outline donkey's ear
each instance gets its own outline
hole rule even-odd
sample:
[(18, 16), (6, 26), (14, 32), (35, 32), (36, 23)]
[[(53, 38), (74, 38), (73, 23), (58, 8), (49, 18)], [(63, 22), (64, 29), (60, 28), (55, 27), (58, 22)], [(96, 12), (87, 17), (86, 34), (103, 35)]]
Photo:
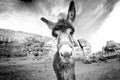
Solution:
[(49, 28), (52, 29), (55, 27), (55, 23), (52, 22), (43, 17), (41, 17), (41, 20), (48, 25)]
[(76, 14), (75, 4), (73, 0), (70, 2), (70, 4), (68, 12), (67, 19), (69, 22), (73, 22), (75, 20)]

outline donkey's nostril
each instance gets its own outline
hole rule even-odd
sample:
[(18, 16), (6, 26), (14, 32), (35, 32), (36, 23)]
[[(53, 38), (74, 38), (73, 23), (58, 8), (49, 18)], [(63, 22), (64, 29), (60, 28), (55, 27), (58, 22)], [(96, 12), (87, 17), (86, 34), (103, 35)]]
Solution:
[(72, 56), (72, 52), (71, 51), (70, 56)]
[(61, 56), (65, 58), (68, 58), (72, 56), (72, 51), (71, 53), (69, 52), (65, 52), (60, 54), (62, 55)]

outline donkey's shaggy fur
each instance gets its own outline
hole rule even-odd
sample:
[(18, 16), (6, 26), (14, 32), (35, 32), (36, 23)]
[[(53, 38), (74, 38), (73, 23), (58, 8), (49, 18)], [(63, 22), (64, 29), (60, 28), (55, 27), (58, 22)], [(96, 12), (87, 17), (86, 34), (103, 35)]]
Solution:
[(73, 59), (71, 58), (72, 59), (69, 63), (65, 63), (61, 60), (59, 52), (56, 52), (55, 56), (54, 57), (53, 63), (53, 67), (57, 77), (57, 80), (75, 80), (75, 73), (74, 69), (75, 63)]

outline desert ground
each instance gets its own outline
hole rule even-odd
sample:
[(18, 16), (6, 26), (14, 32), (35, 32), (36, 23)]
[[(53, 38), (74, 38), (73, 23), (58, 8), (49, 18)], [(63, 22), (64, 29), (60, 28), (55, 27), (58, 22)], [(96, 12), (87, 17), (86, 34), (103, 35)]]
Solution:
[[(0, 80), (56, 80), (56, 77), (52, 67), (52, 59), (43, 59), (45, 58), (37, 60), (36, 59), (34, 60), (29, 59), (25, 58), (1, 58), (0, 61)], [(120, 61), (117, 59), (111, 59), (107, 60), (107, 62), (102, 62), (87, 64), (85, 64), (80, 61), (76, 61), (75, 67), (76, 79), (77, 80), (120, 80)]]

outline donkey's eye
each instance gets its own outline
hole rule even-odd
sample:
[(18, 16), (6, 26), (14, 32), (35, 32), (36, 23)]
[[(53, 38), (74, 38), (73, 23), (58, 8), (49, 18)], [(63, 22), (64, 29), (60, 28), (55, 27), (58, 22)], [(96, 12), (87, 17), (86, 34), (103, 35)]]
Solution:
[(61, 31), (57, 30), (56, 29), (55, 34), (59, 35), (61, 33), (59, 32)]
[(72, 32), (71, 28), (70, 28), (66, 30), (66, 33), (69, 34)]

